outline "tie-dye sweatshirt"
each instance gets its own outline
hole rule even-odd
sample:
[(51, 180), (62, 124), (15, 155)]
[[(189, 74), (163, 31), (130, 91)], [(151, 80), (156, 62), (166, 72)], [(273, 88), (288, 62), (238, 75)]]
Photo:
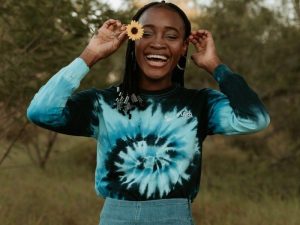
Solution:
[(95, 174), (95, 187), (97, 194), (106, 197), (130, 200), (144, 200), (168, 198), (188, 198), (193, 200), (198, 192), (200, 183), (202, 143), (207, 135), (218, 134), (223, 134), (227, 135), (253, 133), (263, 129), (268, 126), (270, 119), (263, 105), (257, 96), (240, 75), (234, 73), (225, 65), (218, 65), (213, 74), (220, 87), (220, 91), (207, 88), (196, 90), (176, 86), (160, 91), (142, 91), (141, 96), (146, 103), (145, 109), (132, 111), (132, 118), (122, 115), (112, 106), (117, 96), (117, 87), (111, 87), (103, 90), (91, 89), (74, 93), (89, 70), (87, 66), (81, 58), (77, 58), (70, 64), (63, 68), (48, 81), (38, 92), (34, 97), (27, 111), (28, 118), (34, 123), (47, 129), (66, 134), (94, 137), (97, 141), (97, 164)]

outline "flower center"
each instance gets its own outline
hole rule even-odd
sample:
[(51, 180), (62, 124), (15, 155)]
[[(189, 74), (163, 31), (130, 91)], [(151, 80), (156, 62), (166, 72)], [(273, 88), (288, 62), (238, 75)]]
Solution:
[(138, 33), (138, 29), (134, 27), (131, 29), (131, 33), (133, 34), (137, 34)]

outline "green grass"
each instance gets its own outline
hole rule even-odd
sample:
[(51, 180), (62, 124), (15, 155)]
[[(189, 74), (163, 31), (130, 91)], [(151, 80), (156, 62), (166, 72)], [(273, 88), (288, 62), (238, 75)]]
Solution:
[[(99, 216), (103, 201), (96, 196), (94, 189), (94, 161), (95, 147), (94, 143), (86, 139), (67, 138), (63, 135), (55, 147), (61, 150), (53, 155), (45, 171), (31, 165), (26, 160), (26, 154), (15, 148), (14, 153), (0, 168), (0, 225), (93, 225), (98, 224)], [(203, 171), (201, 183), (201, 190), (193, 204), (193, 214), (196, 224), (203, 225), (298, 225), (300, 220), (299, 179), (298, 161), (279, 167), (270, 167), (267, 162), (256, 160), (250, 162), (246, 154), (234, 149), (213, 150), (219, 143), (209, 139), (205, 147)]]

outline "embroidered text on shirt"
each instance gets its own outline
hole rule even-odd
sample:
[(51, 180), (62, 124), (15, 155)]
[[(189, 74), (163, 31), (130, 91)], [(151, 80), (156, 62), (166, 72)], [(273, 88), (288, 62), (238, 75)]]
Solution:
[(177, 116), (178, 117), (182, 117), (186, 119), (188, 119), (192, 117), (193, 116), (190, 110), (184, 109), (184, 110), (178, 113)]

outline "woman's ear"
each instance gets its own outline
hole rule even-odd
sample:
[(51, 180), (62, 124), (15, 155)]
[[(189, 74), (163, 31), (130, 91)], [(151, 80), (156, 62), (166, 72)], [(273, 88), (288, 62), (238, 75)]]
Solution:
[(189, 43), (188, 39), (186, 39), (183, 43), (182, 55), (186, 55), (188, 49)]

